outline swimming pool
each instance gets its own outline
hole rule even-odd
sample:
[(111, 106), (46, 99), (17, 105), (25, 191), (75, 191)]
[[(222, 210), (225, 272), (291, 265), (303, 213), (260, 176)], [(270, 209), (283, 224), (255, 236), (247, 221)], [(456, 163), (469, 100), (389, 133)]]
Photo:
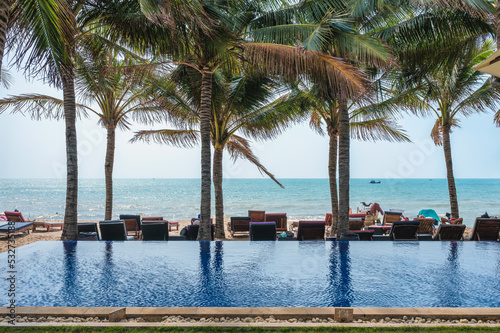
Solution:
[[(500, 307), (500, 243), (490, 242), (233, 242), (37, 242), (17, 249), (17, 288), (16, 302), (18, 306), (57, 306), (246, 307), (330, 307), (334, 306), (361, 307)], [(0, 263), (7, 271), (7, 253), (1, 253)], [(0, 305), (8, 305), (7, 292), (1, 292)], [(8, 289), (8, 282), (2, 278), (0, 285), (3, 291)]]

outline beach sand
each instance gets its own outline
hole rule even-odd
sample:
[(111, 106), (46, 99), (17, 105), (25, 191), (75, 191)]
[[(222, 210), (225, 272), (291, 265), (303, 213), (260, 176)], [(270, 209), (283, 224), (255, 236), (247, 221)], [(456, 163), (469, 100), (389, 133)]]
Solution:
[[(35, 232), (31, 232), (28, 234), (22, 234), (15, 237), (15, 244), (16, 248), (33, 243), (39, 241), (59, 241), (61, 238), (62, 231), (58, 229), (52, 230), (48, 232), (43, 228), (38, 228)], [(240, 236), (236, 236), (233, 238), (227, 228), (230, 218), (225, 218), (224, 228), (226, 239), (223, 241), (230, 241), (237, 240), (248, 241), (249, 237), (244, 235)], [(179, 229), (176, 231), (174, 227), (169, 233), (172, 235), (179, 235), (180, 231), (186, 226), (190, 224), (191, 220), (178, 220), (179, 224)], [(0, 253), (6, 252), (8, 248), (7, 236), (0, 236)], [(468, 228), (465, 230), (464, 237), (466, 238), (471, 236), (472, 232), (472, 228)], [(82, 223), (85, 222), (98, 222), (96, 221), (78, 221)], [(288, 221), (289, 226), (295, 221)], [(215, 239), (218, 240), (223, 240), (221, 239)]]

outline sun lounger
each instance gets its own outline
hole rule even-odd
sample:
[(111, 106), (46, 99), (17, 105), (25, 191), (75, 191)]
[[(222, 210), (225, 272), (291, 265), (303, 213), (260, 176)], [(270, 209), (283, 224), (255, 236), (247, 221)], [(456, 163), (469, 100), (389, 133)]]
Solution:
[(142, 227), (142, 241), (169, 241), (169, 229), (168, 222), (150, 222), (148, 223), (144, 223)]
[(401, 221), (402, 213), (403, 212), (395, 211), (397, 212), (391, 211), (386, 211), (384, 215), (383, 221), (383, 225), (390, 225), (394, 223), (395, 222)]
[(500, 225), (500, 218), (476, 218), (472, 233), (471, 240), (480, 241), (499, 241)]
[(125, 222), (122, 220), (110, 220), (108, 221), (100, 221), (99, 224), (101, 239), (105, 241), (118, 241), (133, 240), (133, 236), (127, 236), (127, 230), (126, 232)]
[(365, 227), (364, 222), (361, 218), (350, 218), (349, 221), (349, 231), (355, 231), (361, 230)]
[(14, 225), (9, 225), (9, 223), (7, 222), (1, 222), (0, 225), (0, 234), (5, 235), (11, 234), (16, 235), (20, 234), (27, 231), (29, 233), (30, 230), (33, 230), (34, 225), (33, 222), (14, 222)]
[(251, 221), (251, 217), (231, 217), (230, 228), (231, 234), (234, 238), (234, 233), (243, 233), (248, 234), (249, 232), (249, 224)]
[(265, 215), (266, 217), (265, 211), (257, 210), (248, 210), (248, 215), (251, 219), (251, 222), (261, 222), (265, 221)]
[(398, 221), (392, 223), (391, 232), (390, 230), (389, 238), (396, 241), (401, 240), (417, 240), (417, 233), (419, 226), (419, 221)]
[(463, 239), (463, 235), (466, 228), (466, 226), (462, 224), (440, 224), (438, 228), (436, 233), (433, 238), (434, 240), (445, 241), (458, 241)]
[(325, 218), (325, 225), (327, 226), (331, 226), (332, 224), (333, 217), (332, 213), (326, 213)]
[(415, 220), (420, 222), (418, 231), (417, 232), (418, 235), (433, 235), (435, 219), (433, 218), (420, 218)]
[(141, 219), (140, 215), (121, 215), (120, 214), (119, 219), (124, 221), (125, 223), (126, 228), (128, 236), (130, 232), (132, 232), (134, 237), (139, 238), (139, 237), (141, 233)]
[(250, 230), (249, 232), (251, 241), (276, 241), (277, 236), (276, 231), (276, 222), (250, 222)]
[(97, 225), (97, 223), (94, 223), (91, 222), (87, 223), (79, 223), (77, 224), (78, 236), (77, 240), (80, 241), (96, 241), (100, 239), (99, 236)]
[[(185, 236), (187, 240), (197, 240), (199, 228), (199, 224), (194, 224), (192, 225), (187, 225), (186, 228), (186, 234)], [(211, 239), (213, 242), (214, 238), (214, 226), (212, 223), (211, 228)]]
[(277, 232), (285, 232), (288, 230), (287, 227), (287, 217), (286, 213), (274, 213), (270, 214), (266, 214), (265, 217), (265, 221), (268, 222), (275, 222), (276, 224), (276, 228)]
[(349, 233), (352, 234), (357, 234), (359, 238), (360, 241), (371, 241), (373, 240), (374, 230), (350, 230)]
[(325, 238), (325, 221), (299, 221), (298, 225), (297, 240), (301, 241), (305, 241), (324, 240)]

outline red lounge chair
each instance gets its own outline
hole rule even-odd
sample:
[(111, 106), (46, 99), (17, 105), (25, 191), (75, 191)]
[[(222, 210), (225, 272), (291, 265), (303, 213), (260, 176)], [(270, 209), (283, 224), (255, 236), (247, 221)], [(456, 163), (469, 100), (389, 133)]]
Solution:
[(265, 211), (257, 210), (248, 210), (248, 215), (251, 219), (251, 222), (264, 222), (265, 220), (265, 215), (266, 217)]
[(270, 214), (266, 214), (265, 216), (266, 220), (264, 221), (269, 222), (276, 222), (276, 228), (277, 232), (285, 232), (288, 230), (287, 227), (287, 218), (286, 213), (274, 213)]
[(297, 240), (301, 241), (305, 241), (324, 240), (325, 238), (325, 221), (299, 221), (298, 228), (297, 236)]
[(26, 220), (23, 216), (21, 212), (17, 212), (5, 211), (4, 213), (8, 221), (21, 222), (32, 222), (33, 224), (33, 228), (32, 226), (33, 231), (38, 227), (42, 227), (47, 229), (47, 232), (49, 232), (51, 228), (56, 227), (63, 229), (64, 222), (63, 221), (59, 222), (37, 221), (32, 221)]

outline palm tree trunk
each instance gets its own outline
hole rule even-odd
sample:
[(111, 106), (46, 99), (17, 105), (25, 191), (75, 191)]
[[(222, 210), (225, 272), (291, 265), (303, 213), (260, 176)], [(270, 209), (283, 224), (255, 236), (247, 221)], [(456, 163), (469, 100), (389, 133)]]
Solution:
[(457, 195), (453, 171), (452, 156), (451, 152), (450, 131), (450, 125), (443, 125), (443, 147), (444, 153), (447, 172), (448, 187), (450, 199), (451, 215), (454, 218), (459, 218), (459, 212)]
[(107, 147), (105, 161), (105, 175), (106, 193), (106, 197), (105, 216), (105, 220), (112, 220), (113, 196), (113, 171), (114, 165), (115, 143), (115, 136), (116, 128), (113, 126), (109, 126), (107, 129)]
[(61, 239), (67, 241), (77, 240), (77, 213), (78, 191), (78, 168), (77, 147), (76, 124), (76, 100), (75, 102), (74, 72), (73, 68), (68, 68), (62, 79), (63, 86), (64, 110), (66, 138), (67, 170), (67, 180), (66, 201), (63, 232)]
[(222, 165), (223, 157), (223, 148), (218, 147), (214, 150), (213, 173), (213, 181), (215, 193), (215, 215), (216, 213), (215, 236), (217, 238), (225, 238), (224, 225), (224, 217), (223, 194), (222, 182), (223, 180), (223, 169)]
[(349, 208), (349, 195), (350, 167), (350, 144), (349, 121), (349, 115), (346, 101), (342, 99), (339, 102), (340, 106), (339, 111), (339, 183), (339, 216), (337, 236), (348, 232)]
[(500, 49), (500, 2), (496, 7), (495, 23), (496, 31), (496, 39), (497, 49)]
[(210, 131), (211, 109), (212, 81), (212, 74), (210, 70), (205, 67), (202, 74), (201, 91), (200, 114), (201, 151), (201, 196), (200, 219), (200, 225), (197, 240), (202, 240), (207, 241), (211, 240), (211, 225), (210, 221), (211, 209), (211, 148)]
[(332, 220), (331, 233), (332, 235), (336, 233), (338, 225), (339, 213), (338, 193), (337, 184), (337, 173), (338, 141), (338, 134), (337, 129), (333, 129), (330, 125), (328, 129), (329, 137), (329, 165), (328, 169), (329, 173), (329, 180), (331, 197), (332, 215)]
[(7, 27), (10, 17), (10, 8), (12, 4), (13, 0), (0, 0), (0, 71), (2, 68), (2, 62), (4, 51), (5, 43), (6, 39)]

